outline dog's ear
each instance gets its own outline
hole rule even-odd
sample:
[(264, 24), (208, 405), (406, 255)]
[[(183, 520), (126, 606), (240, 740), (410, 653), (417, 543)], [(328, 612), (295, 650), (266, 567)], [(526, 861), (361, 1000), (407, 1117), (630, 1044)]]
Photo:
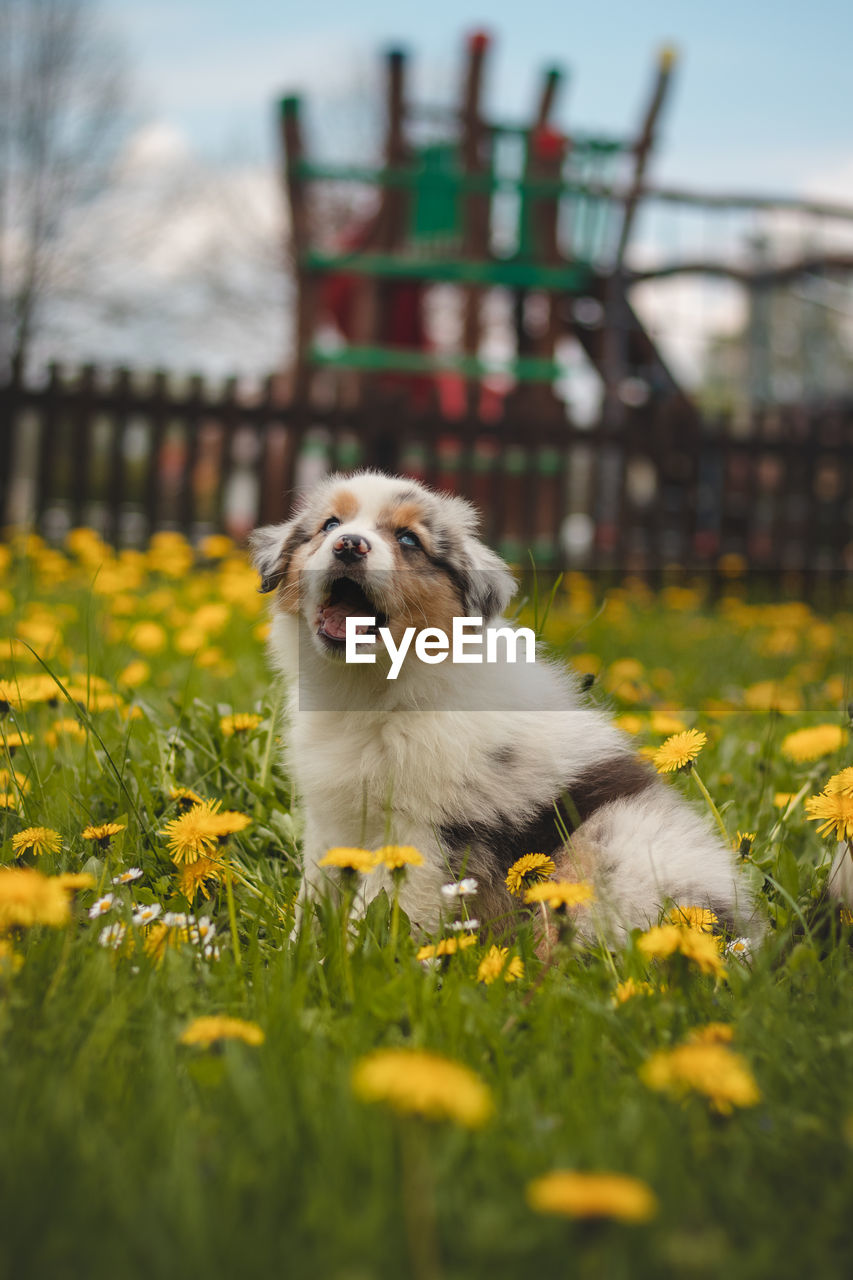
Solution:
[(306, 536), (298, 517), (280, 524), (264, 526), (253, 531), (249, 537), (250, 561), (260, 574), (261, 582), (259, 590), (263, 593), (268, 593), (274, 590), (286, 576), (293, 553)]
[(517, 589), (517, 584), (505, 562), (475, 536), (468, 535), (464, 540), (462, 551), (463, 602), (466, 616), (480, 616), (486, 621), (502, 614)]
[(487, 620), (502, 614), (517, 589), (517, 585), (508, 567), (500, 557), (482, 542), (478, 536), (478, 514), (469, 502), (457, 496), (449, 497), (442, 496), (441, 507), (445, 519), (442, 541), (446, 561), (460, 587), (465, 616), (480, 616)]

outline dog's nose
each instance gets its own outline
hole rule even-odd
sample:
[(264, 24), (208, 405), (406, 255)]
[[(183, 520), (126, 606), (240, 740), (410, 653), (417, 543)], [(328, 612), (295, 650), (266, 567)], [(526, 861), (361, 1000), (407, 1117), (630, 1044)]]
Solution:
[(359, 534), (343, 534), (333, 543), (333, 552), (336, 558), (342, 561), (351, 563), (362, 559), (370, 549), (370, 544), (364, 536)]

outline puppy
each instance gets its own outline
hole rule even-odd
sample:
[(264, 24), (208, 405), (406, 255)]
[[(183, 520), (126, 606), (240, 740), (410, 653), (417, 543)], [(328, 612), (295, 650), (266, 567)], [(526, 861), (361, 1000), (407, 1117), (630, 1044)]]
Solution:
[[(415, 926), (432, 933), (441, 928), (442, 885), (465, 874), (478, 880), (475, 915), (496, 927), (518, 907), (504, 885), (508, 867), (523, 854), (540, 851), (556, 858), (560, 878), (593, 880), (597, 900), (577, 922), (582, 932), (617, 940), (633, 927), (653, 924), (669, 902), (710, 907), (732, 932), (748, 933), (753, 907), (733, 857), (699, 813), (637, 757), (629, 740), (581, 695), (571, 671), (538, 655), (533, 663), (510, 659), (512, 629), (501, 617), (516, 588), (506, 564), (477, 538), (477, 515), (464, 499), (438, 494), (409, 479), (363, 472), (327, 477), (286, 523), (257, 530), (250, 541), (263, 592), (275, 592), (269, 647), (273, 663), (287, 680), (287, 761), (305, 813), (303, 901), (330, 891), (330, 879), (318, 862), (332, 846), (410, 845), (422, 852), (424, 864), (409, 870), (399, 900)], [(411, 648), (393, 680), (390, 652), (399, 648), (406, 628), (438, 628), (449, 636), (459, 617), (482, 619), (484, 640), (494, 639), (495, 662), (421, 660)], [(362, 879), (363, 902), (391, 884), (379, 869)], [(373, 661), (345, 661), (347, 626)]]

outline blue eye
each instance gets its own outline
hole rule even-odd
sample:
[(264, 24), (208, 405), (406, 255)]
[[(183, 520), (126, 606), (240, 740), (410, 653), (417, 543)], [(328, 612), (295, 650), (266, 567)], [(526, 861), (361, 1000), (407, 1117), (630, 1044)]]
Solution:
[(326, 521), (322, 527), (322, 531), (325, 532), (329, 531), (339, 526), (342, 522), (336, 517), (333, 516), (326, 520)]
[(421, 546), (419, 538), (412, 531), (403, 529), (397, 532), (397, 539), (400, 544), (404, 546), (417, 548)]

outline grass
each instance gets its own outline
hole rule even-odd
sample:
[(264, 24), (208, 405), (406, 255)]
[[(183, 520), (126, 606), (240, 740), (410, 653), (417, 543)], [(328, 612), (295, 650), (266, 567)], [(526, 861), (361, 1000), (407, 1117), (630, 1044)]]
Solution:
[[(519, 981), (477, 981), (489, 939), (427, 967), (403, 917), (392, 943), (390, 903), (377, 898), (344, 950), (340, 913), (329, 903), (292, 939), (301, 819), (279, 759), (277, 697), (263, 654), (264, 616), (251, 571), (224, 542), (197, 558), (179, 539), (159, 539), (145, 556), (109, 556), (91, 535), (76, 534), (66, 555), (29, 540), (0, 555), (0, 681), (10, 709), (1, 720), (7, 799), (0, 813), (0, 862), (91, 874), (93, 887), (76, 892), (70, 925), (8, 929), (0, 965), (0, 1269), (2, 1276), (210, 1276), (267, 1272), (345, 1280), (407, 1276), (420, 1280), (548, 1274), (599, 1277), (847, 1275), (853, 1235), (853, 1052), (851, 927), (825, 896), (833, 845), (807, 820), (802, 803), (853, 758), (846, 736), (853, 618), (819, 618), (801, 604), (747, 606), (734, 589), (714, 611), (681, 587), (653, 599), (636, 586), (611, 592), (602, 610), (585, 580), (570, 577), (551, 602), (546, 632), (554, 648), (596, 677), (590, 696), (613, 709), (643, 749), (659, 746), (677, 721), (709, 735), (696, 764), (732, 841), (748, 831), (744, 868), (764, 897), (770, 937), (748, 965), (731, 956), (719, 981), (682, 958), (650, 962), (633, 942), (620, 952), (578, 948), (565, 928), (549, 965), (537, 958), (532, 926), (521, 921), (512, 950), (525, 964)], [(352, 1067), (377, 1047), (423, 1047), (471, 1068), (490, 1091), (495, 1112), (482, 1127), (420, 1119), (353, 1096)], [(721, 1115), (700, 1092), (677, 1099), (642, 1082), (643, 1063), (706, 1025), (725, 1022), (761, 1094), (758, 1104)], [(546, 1216), (527, 1205), (528, 1182), (553, 1169), (621, 1172), (642, 1180), (655, 1194), (659, 1211), (643, 1224)], [(251, 818), (251, 825), (216, 849), (216, 877), (188, 901), (162, 830), (182, 810), (171, 789), (185, 786)], [(262, 1028), (261, 1046), (226, 1040), (207, 1048), (180, 1043), (195, 1017), (226, 1013)], [(206, 957), (181, 927), (133, 926), (131, 911), (146, 903), (212, 920), (218, 952)], [(846, 730), (841, 748), (816, 760), (791, 760), (783, 741), (792, 730), (825, 723)], [(16, 856), (12, 837), (33, 825), (59, 831), (60, 851)], [(89, 824), (124, 824), (108, 843), (83, 839)], [(128, 927), (119, 948), (100, 945), (101, 930), (117, 921)], [(630, 977), (652, 989), (616, 1003), (616, 983)], [(224, 718), (253, 712), (258, 722), (227, 736)], [(692, 777), (680, 772), (669, 783), (705, 804)], [(90, 920), (91, 905), (107, 890), (116, 894), (112, 908)], [(111, 878), (133, 866), (143, 875), (115, 888)], [(64, 719), (80, 728), (53, 736)], [(778, 793), (800, 798), (779, 808)]]

